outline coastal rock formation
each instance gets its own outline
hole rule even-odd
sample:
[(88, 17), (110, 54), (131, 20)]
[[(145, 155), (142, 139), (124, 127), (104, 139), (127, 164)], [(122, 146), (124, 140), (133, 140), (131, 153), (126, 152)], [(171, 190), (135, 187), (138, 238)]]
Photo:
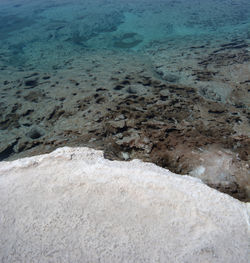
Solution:
[(129, 162), (111, 161), (103, 158), (103, 152), (85, 148), (69, 148), (65, 147), (48, 154), (31, 157), (9, 162), (0, 162), (0, 198), (1, 202), (0, 215), (0, 262), (7, 262), (228, 262), (248, 262), (248, 249), (249, 225), (247, 209), (249, 205), (208, 187), (198, 179), (187, 176), (180, 176), (153, 164), (134, 160)]
[[(151, 162), (178, 174), (187, 174), (199, 177), (205, 183), (242, 201), (250, 201), (250, 175), (249, 170), (250, 162), (249, 111), (250, 103), (249, 83), (250, 67), (247, 63), (243, 64), (234, 64), (235, 69), (230, 68), (231, 76), (221, 70), (219, 75), (224, 78), (228, 78), (231, 84), (226, 84), (219, 79), (213, 87), (220, 87), (219, 92), (205, 88), (201, 84), (206, 82), (198, 81), (195, 85), (191, 79), (189, 85), (185, 85), (185, 74), (175, 83), (163, 79), (161, 75), (156, 75), (154, 67), (151, 67), (145, 59), (137, 55), (120, 51), (116, 54), (107, 51), (85, 54), (80, 64), (76, 58), (70, 68), (62, 69), (57, 72), (16, 72), (10, 76), (6, 70), (0, 77), (0, 82), (3, 86), (0, 105), (0, 160), (11, 160), (50, 152), (59, 147), (67, 146), (74, 147), (88, 147), (104, 151), (107, 158), (118, 160), (138, 159)], [(221, 162), (227, 156), (226, 169), (222, 169), (211, 176), (207, 169), (199, 175), (194, 171), (198, 167), (207, 166), (203, 161), (203, 155), (211, 154), (213, 156), (221, 156)], [(171, 49), (171, 44), (169, 49), (164, 49), (152, 57), (165, 65), (169, 62), (169, 68), (176, 68), (170, 61), (180, 61), (171, 53), (177, 48), (179, 54), (183, 51), (182, 47)], [(193, 76), (191, 71), (198, 70), (202, 66), (192, 66), (187, 63), (188, 75)], [(226, 101), (226, 96), (220, 101), (215, 99), (218, 94), (229, 94), (230, 100)], [(190, 62), (189, 58), (182, 58), (183, 64)], [(173, 55), (173, 60), (168, 59), (166, 52)], [(244, 82), (240, 86), (235, 82)], [(202, 58), (195, 58), (197, 63)], [(222, 92), (221, 87), (227, 88)]]

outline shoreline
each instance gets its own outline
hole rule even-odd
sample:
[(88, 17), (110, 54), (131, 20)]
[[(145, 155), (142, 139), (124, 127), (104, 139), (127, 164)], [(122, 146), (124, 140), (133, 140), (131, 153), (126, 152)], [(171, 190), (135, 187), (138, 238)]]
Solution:
[[(230, 66), (224, 66), (229, 56), (243, 52), (233, 48), (223, 52), (225, 61), (210, 61), (210, 67), (221, 71), (215, 76), (209, 75), (209, 79), (196, 81), (189, 79), (190, 85), (185, 85), (188, 80), (184, 75), (179, 79), (167, 79), (167, 63), (163, 68), (160, 53), (163, 61), (168, 51), (173, 57), (168, 62), (170, 67), (175, 66), (173, 50), (164, 49), (156, 55), (141, 58), (139, 54), (132, 53), (128, 56), (120, 55), (127, 53), (97, 52), (86, 55), (84, 61), (74, 60), (71, 69), (59, 70), (52, 72), (20, 72), (7, 80), (4, 75), (0, 76), (3, 86), (1, 110), (3, 114), (0, 120), (1, 128), (0, 136), (1, 140), (0, 150), (1, 160), (29, 156), (50, 152), (59, 147), (66, 146), (87, 146), (104, 151), (107, 158), (120, 160), (137, 159), (152, 162), (175, 173), (196, 175), (209, 185), (242, 200), (248, 201), (250, 197), (249, 174), (248, 170), (250, 163), (250, 145), (248, 117), (249, 101), (248, 83), (238, 85), (249, 77), (250, 70), (249, 63), (237, 61)], [(183, 64), (192, 62), (193, 68), (185, 71), (186, 76), (196, 77), (207, 76), (208, 69), (197, 72), (197, 65), (221, 46), (220, 42), (216, 47), (212, 47), (208, 55), (196, 55), (193, 59), (183, 58)], [(217, 174), (196, 172), (202, 166), (200, 171), (208, 166), (215, 167), (218, 157), (221, 161), (216, 168)], [(208, 165), (202, 158), (209, 155), (215, 160)], [(176, 47), (176, 54), (181, 54), (182, 46), (179, 51)], [(159, 61), (157, 65), (153, 65), (155, 60)], [(205, 84), (207, 93), (203, 93)], [(228, 81), (223, 80), (228, 75)]]

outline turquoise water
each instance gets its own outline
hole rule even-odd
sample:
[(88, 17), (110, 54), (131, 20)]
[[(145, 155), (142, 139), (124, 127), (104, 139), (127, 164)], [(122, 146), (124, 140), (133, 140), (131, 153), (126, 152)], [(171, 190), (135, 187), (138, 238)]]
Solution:
[(243, 200), (249, 200), (250, 130), (249, 119), (250, 95), (250, 0), (104, 0), (66, 1), (27, 0), (19, 1), (1, 0), (0, 8), (0, 160), (9, 160), (37, 154), (46, 153), (63, 146), (86, 146), (103, 150), (106, 158), (125, 160), (137, 158), (155, 163), (174, 172), (198, 177), (211, 186)]
[(64, 67), (63, 62), (76, 56), (80, 57), (87, 52), (95, 50), (110, 50), (117, 51), (121, 49), (134, 52), (141, 51), (153, 46), (157, 42), (165, 42), (176, 39), (185, 37), (190, 36), (201, 38), (211, 35), (218, 37), (230, 34), (249, 34), (250, 12), (250, 4), (248, 0), (233, 1), (229, 0), (220, 1), (214, 0), (207, 1), (203, 0), (175, 1), (171, 0), (160, 0), (152, 1), (148, 0), (126, 1), (122, 0), (116, 1), (93, 0), (89, 1), (25, 1), (0, 1), (0, 52), (1, 57), (0, 66), (26, 69), (47, 70), (53, 68)]

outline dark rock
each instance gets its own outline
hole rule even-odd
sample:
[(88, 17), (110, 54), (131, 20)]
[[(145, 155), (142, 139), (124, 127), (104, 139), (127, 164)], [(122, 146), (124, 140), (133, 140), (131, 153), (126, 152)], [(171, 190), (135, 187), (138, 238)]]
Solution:
[(32, 139), (37, 139), (43, 136), (43, 133), (36, 128), (32, 128), (27, 134), (27, 136), (31, 138)]
[(43, 79), (46, 80), (50, 79), (50, 76), (44, 76)]
[(114, 87), (114, 90), (120, 90), (124, 88), (124, 86), (120, 85), (118, 85)]
[(28, 110), (24, 112), (21, 116), (23, 116), (24, 117), (29, 115), (35, 111), (32, 109), (28, 109)]
[(1, 161), (7, 158), (13, 153), (14, 153), (14, 146), (17, 144), (18, 140), (17, 138), (16, 140), (15, 140), (12, 142), (3, 147), (0, 151), (0, 161)]
[(31, 88), (33, 88), (37, 86), (38, 84), (38, 79), (33, 79), (25, 81), (25, 86)]

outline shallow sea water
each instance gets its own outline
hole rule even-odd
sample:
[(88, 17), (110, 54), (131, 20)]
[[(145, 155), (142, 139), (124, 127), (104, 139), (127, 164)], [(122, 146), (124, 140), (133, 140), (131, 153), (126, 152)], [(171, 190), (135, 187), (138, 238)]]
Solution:
[(105, 156), (111, 159), (130, 160), (136, 158), (155, 163), (174, 172), (198, 177), (211, 186), (242, 200), (249, 200), (250, 195), (249, 170), (250, 138), (249, 112), (250, 96), (250, 0), (154, 0), (124, 0), (46, 1), (36, 0), (11, 1), (1, 0), (0, 8), (0, 160), (9, 160), (52, 151), (59, 146), (87, 146), (104, 150)]

